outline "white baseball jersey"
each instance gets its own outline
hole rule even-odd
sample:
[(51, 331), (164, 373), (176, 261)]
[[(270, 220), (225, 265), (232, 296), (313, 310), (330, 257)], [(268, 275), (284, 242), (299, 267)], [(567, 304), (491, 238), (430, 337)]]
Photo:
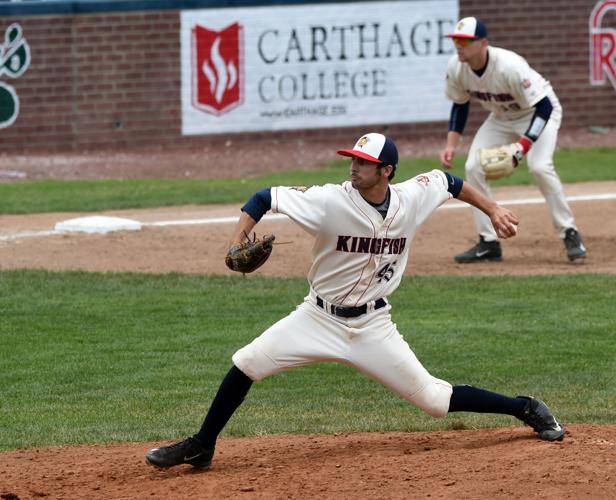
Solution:
[(442, 171), (435, 170), (401, 183), (390, 185), (391, 193), (389, 210), (385, 219), (372, 207), (348, 181), (340, 185), (315, 186), (304, 190), (292, 187), (272, 187), (272, 211), (285, 214), (316, 238), (312, 251), (313, 262), (307, 277), (311, 286), (321, 297), (334, 304), (348, 306), (356, 306), (391, 294), (398, 286), (407, 263), (411, 242), (419, 225), (439, 206), (451, 196), (447, 189), (447, 180)]
[(457, 55), (452, 56), (448, 64), (446, 86), (446, 96), (451, 100), (459, 104), (463, 104), (474, 98), (478, 100), (485, 109), (491, 112), (498, 118), (509, 120), (514, 120), (533, 113), (535, 104), (547, 95), (553, 107), (552, 118), (559, 123), (561, 114), (561, 106), (549, 82), (527, 64), (525, 59), (512, 51), (490, 46), (488, 50), (488, 64), (482, 76), (477, 75), (468, 64), (460, 62)]

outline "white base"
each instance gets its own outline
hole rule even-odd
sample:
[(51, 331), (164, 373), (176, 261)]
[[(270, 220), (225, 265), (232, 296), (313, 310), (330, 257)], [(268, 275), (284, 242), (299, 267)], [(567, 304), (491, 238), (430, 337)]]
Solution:
[(142, 226), (139, 222), (134, 220), (116, 217), (100, 216), (88, 216), (67, 220), (55, 224), (55, 231), (68, 232), (103, 233), (113, 232), (111, 231), (129, 230), (133, 231), (140, 230)]

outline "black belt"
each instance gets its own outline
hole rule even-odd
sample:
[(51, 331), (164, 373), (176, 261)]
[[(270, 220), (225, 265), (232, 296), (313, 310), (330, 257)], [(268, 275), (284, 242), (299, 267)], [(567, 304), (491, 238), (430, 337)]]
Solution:
[[(361, 316), (367, 312), (368, 308), (367, 304), (361, 305), (363, 306), (351, 307), (338, 306), (331, 304), (326, 309), (323, 299), (317, 296), (316, 299), (316, 304), (320, 307), (334, 315), (341, 317), (348, 318)], [(387, 303), (384, 298), (379, 298), (374, 303), (374, 309), (376, 310), (384, 307)]]

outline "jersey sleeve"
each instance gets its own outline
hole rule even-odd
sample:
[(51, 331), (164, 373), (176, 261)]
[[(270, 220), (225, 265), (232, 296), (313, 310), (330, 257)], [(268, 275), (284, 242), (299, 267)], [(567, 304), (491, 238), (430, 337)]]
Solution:
[(448, 180), (444, 172), (436, 169), (417, 176), (400, 184), (409, 191), (412, 198), (416, 200), (416, 224), (419, 226), (424, 223), (433, 212), (452, 196), (448, 189)]
[(465, 90), (460, 81), (459, 74), (460, 68), (460, 64), (458, 63), (457, 56), (453, 56), (449, 61), (447, 69), (445, 92), (446, 97), (455, 103), (460, 104), (464, 104), (470, 100), (470, 94)]
[(310, 234), (314, 235), (317, 231), (324, 221), (326, 212), (328, 196), (327, 194), (331, 188), (329, 184), (325, 186), (299, 187), (289, 187), (281, 186), (271, 188), (271, 193), (272, 199), (271, 208), (273, 213), (278, 213), (285, 214)]
[(531, 108), (547, 95), (545, 80), (538, 72), (531, 68), (527, 62), (523, 58), (518, 56), (512, 62), (509, 75), (509, 85), (518, 103), (524, 108)]

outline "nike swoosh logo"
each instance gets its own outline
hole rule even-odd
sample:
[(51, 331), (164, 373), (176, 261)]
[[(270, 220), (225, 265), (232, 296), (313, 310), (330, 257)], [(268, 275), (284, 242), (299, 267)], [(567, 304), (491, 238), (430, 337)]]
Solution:
[(489, 250), (484, 250), (486, 251), (476, 252), (476, 257), (481, 257), (489, 253), (491, 251)]
[(199, 453), (197, 454), (189, 457), (185, 456), (183, 460), (185, 461), (189, 461), (199, 457), (203, 455), (203, 453)]

